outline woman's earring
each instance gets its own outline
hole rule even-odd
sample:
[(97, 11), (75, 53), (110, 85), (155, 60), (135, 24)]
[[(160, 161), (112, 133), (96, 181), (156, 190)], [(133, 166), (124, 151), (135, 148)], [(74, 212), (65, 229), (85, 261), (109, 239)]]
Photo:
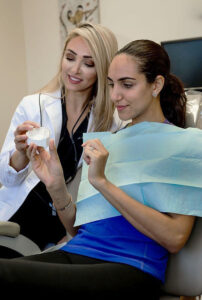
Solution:
[(152, 95), (155, 99), (157, 97), (157, 93), (153, 92)]

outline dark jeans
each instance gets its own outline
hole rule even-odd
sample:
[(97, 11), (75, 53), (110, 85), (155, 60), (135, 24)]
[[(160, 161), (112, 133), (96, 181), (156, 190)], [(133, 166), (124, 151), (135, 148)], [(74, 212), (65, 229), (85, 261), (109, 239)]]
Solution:
[(3, 296), (4, 292), (6, 296), (13, 295), (17, 296), (38, 297), (38, 298), (52, 296), (62, 296), (69, 300), (71, 296), (89, 297), (87, 299), (117, 299), (117, 297), (124, 297), (124, 299), (135, 299), (139, 300), (144, 299), (150, 299), (154, 300), (159, 299), (159, 292), (161, 284), (157, 279), (133, 267), (127, 265), (116, 263), (112, 263), (83, 256), (67, 253), (58, 249), (58, 251), (20, 258), (12, 259), (0, 259), (0, 289)]

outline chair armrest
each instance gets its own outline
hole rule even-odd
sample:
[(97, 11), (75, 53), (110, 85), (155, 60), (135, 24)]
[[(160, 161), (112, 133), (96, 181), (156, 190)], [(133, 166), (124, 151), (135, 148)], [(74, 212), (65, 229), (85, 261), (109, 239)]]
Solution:
[(28, 238), (20, 234), (16, 237), (0, 236), (0, 246), (6, 247), (15, 251), (21, 254), (22, 256), (33, 255), (41, 253), (41, 251), (39, 247), (32, 241)]
[(5, 221), (0, 221), (0, 246), (2, 246), (13, 250), (24, 256), (36, 254), (42, 253), (39, 247), (32, 241), (28, 238), (20, 234), (20, 228), (19, 224), (13, 222)]
[(166, 279), (165, 283), (163, 287), (163, 291), (169, 294), (175, 295), (194, 296), (198, 296), (202, 294), (202, 217), (197, 217), (196, 221), (189, 240), (183, 249), (179, 253), (175, 254), (171, 254), (169, 260), (166, 275)]
[(6, 221), (0, 221), (0, 235), (12, 237), (17, 237), (19, 235), (20, 231), (20, 227), (17, 223)]

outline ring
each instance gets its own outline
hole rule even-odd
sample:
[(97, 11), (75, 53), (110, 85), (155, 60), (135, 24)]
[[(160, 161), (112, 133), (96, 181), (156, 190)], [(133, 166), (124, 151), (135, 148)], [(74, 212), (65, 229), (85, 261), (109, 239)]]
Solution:
[(89, 149), (90, 147), (90, 151), (94, 151), (96, 149), (94, 147), (90, 146)]

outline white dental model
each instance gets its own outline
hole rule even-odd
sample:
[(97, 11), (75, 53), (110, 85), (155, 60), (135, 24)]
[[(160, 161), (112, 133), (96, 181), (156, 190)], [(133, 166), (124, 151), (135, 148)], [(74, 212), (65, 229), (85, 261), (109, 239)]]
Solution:
[(39, 127), (41, 128), (34, 128), (26, 133), (27, 137), (28, 135), (27, 143), (28, 145), (33, 142), (35, 144), (38, 146), (46, 148), (49, 144), (50, 137), (50, 133), (49, 129), (44, 127)]

